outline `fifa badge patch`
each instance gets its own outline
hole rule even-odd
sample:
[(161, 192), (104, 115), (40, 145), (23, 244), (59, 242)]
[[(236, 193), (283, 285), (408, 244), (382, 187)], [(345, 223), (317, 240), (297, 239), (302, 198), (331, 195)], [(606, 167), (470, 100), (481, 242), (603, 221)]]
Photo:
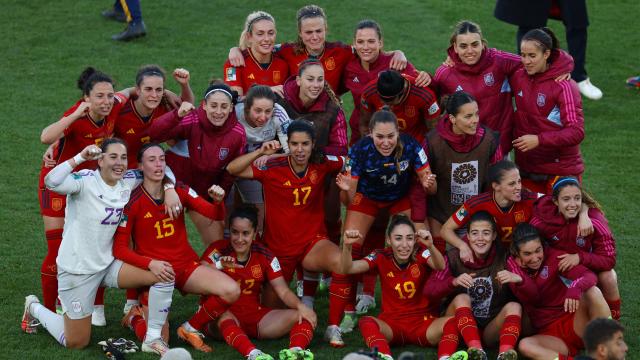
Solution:
[(546, 102), (546, 98), (545, 94), (540, 93), (539, 92), (537, 96), (537, 100), (536, 102), (539, 107), (543, 107), (544, 106)]
[(486, 86), (492, 86), (495, 84), (495, 80), (493, 74), (490, 72), (484, 75), (484, 82)]
[(429, 107), (428, 111), (429, 115), (433, 115), (439, 111), (439, 107), (436, 101)]
[(229, 67), (231, 68), (227, 68), (225, 76), (225, 81), (236, 81), (236, 68), (234, 67)]
[(462, 221), (468, 214), (468, 213), (464, 207), (461, 207), (456, 213), (456, 218), (460, 221)]
[(218, 158), (219, 156), (219, 160), (225, 160), (229, 153), (229, 148), (220, 148)]
[(274, 272), (278, 272), (281, 271), (281, 267), (277, 258), (274, 257), (272, 260), (270, 265), (272, 269)]

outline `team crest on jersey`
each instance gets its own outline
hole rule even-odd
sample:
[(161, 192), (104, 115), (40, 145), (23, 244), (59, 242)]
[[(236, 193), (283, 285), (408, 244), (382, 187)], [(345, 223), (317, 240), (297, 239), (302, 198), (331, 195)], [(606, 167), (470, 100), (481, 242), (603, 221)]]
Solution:
[(58, 198), (55, 198), (53, 199), (51, 204), (52, 210), (56, 211), (60, 211), (63, 207), (63, 203), (62, 199)]
[(260, 279), (262, 276), (262, 271), (260, 266), (258, 265), (253, 265), (251, 268), (251, 273), (253, 278), (258, 279)]
[(536, 102), (539, 107), (543, 107), (545, 105), (546, 101), (546, 95), (542, 93), (538, 93)]
[(330, 58), (326, 59), (324, 63), (326, 70), (334, 70), (336, 66), (335, 61), (333, 57), (328, 57)]
[(405, 114), (409, 117), (414, 117), (416, 114), (416, 110), (414, 106), (407, 106), (405, 109)]
[(409, 166), (409, 161), (405, 160), (399, 163), (399, 171), (401, 172), (407, 170)]
[(414, 278), (419, 278), (421, 272), (419, 267), (417, 264), (413, 264), (410, 269), (411, 276)]
[(274, 83), (280, 83), (282, 79), (281, 78), (281, 72), (279, 71), (273, 71), (272, 75), (272, 79)]
[(577, 246), (582, 247), (584, 247), (586, 243), (585, 239), (581, 236), (578, 236), (576, 240), (576, 242)]
[(312, 184), (317, 184), (318, 178), (317, 172), (316, 170), (312, 170), (309, 175), (309, 179)]
[(540, 277), (543, 279), (547, 279), (549, 275), (549, 271), (548, 266), (544, 266), (540, 272)]
[(490, 72), (484, 75), (484, 82), (486, 86), (492, 86), (495, 84), (495, 80), (493, 74)]
[(517, 223), (521, 223), (526, 221), (524, 211), (516, 211), (514, 214), (516, 224)]
[(218, 158), (219, 156), (219, 160), (225, 160), (229, 153), (229, 148), (220, 148)]
[(236, 81), (236, 71), (235, 67), (229, 67), (231, 68), (227, 68), (225, 76), (225, 81)]

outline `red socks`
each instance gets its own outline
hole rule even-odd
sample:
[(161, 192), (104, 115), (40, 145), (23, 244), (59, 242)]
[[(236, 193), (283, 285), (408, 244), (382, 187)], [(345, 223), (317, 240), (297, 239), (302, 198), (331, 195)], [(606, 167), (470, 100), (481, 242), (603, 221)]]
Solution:
[(391, 351), (388, 343), (384, 336), (380, 331), (379, 325), (377, 323), (371, 316), (366, 316), (359, 319), (358, 324), (361, 333), (364, 340), (366, 344), (370, 349), (377, 348), (380, 353), (391, 354)]
[(606, 300), (606, 301), (609, 306), (613, 320), (619, 321), (621, 316), (621, 299), (616, 299), (618, 300)]
[(41, 268), (41, 283), (43, 295), (43, 305), (48, 309), (54, 312), (56, 311), (56, 299), (58, 295), (57, 269), (56, 260), (62, 239), (63, 229), (46, 230), (45, 234), (47, 242), (47, 253), (43, 261)]
[(499, 333), (499, 352), (501, 353), (514, 348), (518, 340), (520, 334), (521, 326), (521, 317), (518, 315), (510, 315), (505, 317), (505, 319)]
[(205, 299), (202, 303), (200, 308), (188, 322), (194, 328), (201, 332), (205, 324), (211, 321), (216, 319), (229, 308), (231, 304), (228, 303), (218, 296), (209, 295), (205, 297)]
[(482, 349), (482, 346), (476, 321), (473, 315), (471, 308), (467, 307), (461, 307), (455, 310), (455, 318), (457, 322), (457, 326), (459, 331), (468, 347), (472, 347), (478, 349)]
[(233, 319), (228, 319), (222, 322), (221, 322), (219, 326), (220, 332), (226, 342), (240, 353), (242, 356), (247, 357), (252, 350), (256, 348), (254, 344), (251, 342), (246, 334), (238, 325)]
[(303, 319), (301, 323), (296, 323), (292, 328), (290, 332), (290, 339), (289, 348), (298, 347), (302, 349), (306, 349), (311, 341), (313, 336), (313, 329), (312, 325), (308, 321)]
[(449, 356), (456, 352), (459, 342), (457, 323), (456, 318), (451, 318), (443, 325), (443, 332), (440, 340), (438, 344), (438, 351), (437, 358), (439, 359), (444, 356)]
[(346, 307), (349, 302), (353, 303), (355, 300), (355, 289), (353, 289), (353, 285), (352, 276), (333, 273), (332, 276), (332, 280), (329, 287), (329, 314), (328, 325), (339, 325)]
[(142, 316), (134, 316), (131, 320), (130, 322), (132, 330), (134, 331), (138, 340), (142, 342), (144, 340), (146, 333), (147, 327), (146, 322), (143, 318)]

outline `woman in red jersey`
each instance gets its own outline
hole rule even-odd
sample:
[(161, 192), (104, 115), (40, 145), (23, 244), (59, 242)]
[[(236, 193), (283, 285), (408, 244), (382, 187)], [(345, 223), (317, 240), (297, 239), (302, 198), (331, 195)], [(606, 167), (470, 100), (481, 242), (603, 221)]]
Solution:
[[(539, 200), (536, 204), (531, 222), (549, 242), (550, 246), (566, 252), (559, 265), (561, 270), (568, 270), (579, 264), (584, 266), (598, 275), (598, 287), (602, 290), (605, 299), (609, 305), (614, 319), (619, 320), (621, 303), (616, 274), (614, 267), (616, 263), (616, 249), (615, 240), (600, 206), (591, 196), (584, 192), (576, 178), (566, 177), (560, 179), (554, 184), (552, 196), (546, 196)], [(579, 232), (578, 212), (582, 215), (583, 210), (587, 210), (587, 216), (593, 224), (593, 233), (585, 236)]]
[[(58, 144), (53, 149), (52, 159), (59, 164), (68, 160), (87, 146), (92, 144), (100, 145), (104, 139), (113, 136), (115, 121), (125, 99), (121, 96), (117, 97), (113, 88), (113, 80), (107, 75), (89, 66), (82, 73), (77, 83), (84, 97), (66, 111), (61, 119), (48, 126), (42, 131), (41, 140), (44, 144)], [(43, 163), (40, 173), (39, 188), (39, 195), (40, 205), (47, 241), (47, 253), (41, 268), (41, 277), (43, 293), (43, 300), (45, 307), (55, 311), (58, 288), (56, 259), (62, 239), (66, 202), (66, 195), (59, 195), (45, 187), (44, 178), (52, 168)], [(94, 324), (103, 326), (107, 324), (104, 319), (103, 290), (100, 290), (96, 298), (96, 317)], [(87, 161), (77, 169), (96, 169), (97, 161)]]
[[(219, 184), (228, 193), (235, 179), (224, 170), (227, 164), (245, 151), (246, 137), (243, 126), (238, 122), (234, 109), (237, 98), (237, 94), (229, 88), (226, 84), (215, 82), (205, 90), (202, 105), (196, 109), (193, 104), (184, 101), (180, 108), (166, 114), (155, 120), (148, 130), (148, 134), (152, 140), (159, 142), (171, 139), (188, 140), (189, 157), (187, 166), (168, 162), (175, 174), (177, 179), (187, 184), (203, 197), (208, 198), (208, 189), (211, 184)], [(190, 216), (202, 237), (203, 243), (208, 244), (214, 240), (222, 238), (223, 230), (223, 222), (213, 221), (194, 212), (190, 212)]]
[[(145, 65), (139, 69), (136, 75), (134, 93), (120, 110), (115, 126), (115, 136), (123, 139), (128, 143), (129, 157), (128, 169), (137, 169), (137, 157), (139, 149), (151, 140), (145, 131), (153, 121), (171, 110), (165, 98), (165, 77), (165, 71), (157, 65)], [(187, 70), (179, 68), (174, 70), (173, 77), (181, 88), (181, 100), (193, 103), (194, 99), (193, 93), (189, 85), (190, 74)]]
[(270, 86), (277, 93), (282, 95), (282, 85), (289, 76), (288, 64), (282, 59), (273, 54), (276, 36), (276, 28), (275, 19), (270, 14), (263, 11), (256, 11), (247, 16), (240, 38), (239, 48), (242, 52), (244, 66), (234, 66), (229, 59), (224, 65), (224, 81), (241, 96), (245, 95), (253, 84), (257, 84)]
[(473, 339), (466, 344), (471, 348), (481, 350), (483, 344), (490, 347), (499, 346), (498, 360), (517, 360), (517, 354), (514, 348), (520, 335), (522, 306), (513, 300), (508, 285), (502, 282), (505, 277), (506, 251), (498, 241), (497, 227), (492, 215), (485, 211), (478, 211), (471, 216), (467, 223), (467, 246), (472, 251), (472, 261), (462, 261), (458, 248), (453, 248), (446, 252), (447, 268), (433, 274), (426, 283), (423, 293), (438, 306), (441, 300), (446, 298), (446, 315), (454, 315), (459, 324), (464, 324), (460, 331)]
[[(325, 213), (324, 209), (326, 185), (327, 181), (341, 171), (344, 165), (344, 157), (320, 154), (315, 145), (315, 127), (305, 120), (295, 120), (287, 127), (289, 152), (288, 156), (268, 160), (264, 167), (257, 167), (253, 162), (264, 155), (271, 155), (281, 147), (277, 141), (264, 142), (260, 149), (237, 158), (228, 165), (227, 170), (232, 174), (241, 178), (256, 179), (262, 183), (265, 203), (265, 219), (264, 242), (279, 259), (285, 281), (290, 282), (294, 272), (298, 266), (309, 272), (331, 272), (338, 273), (340, 269), (340, 248), (329, 239), (325, 225)], [(263, 295), (263, 303), (269, 306), (279, 303), (272, 288), (267, 287)], [(330, 295), (330, 308), (335, 306), (336, 299)]]
[(561, 270), (560, 264), (562, 252), (544, 245), (537, 230), (529, 223), (521, 223), (515, 228), (511, 250), (512, 254), (507, 261), (507, 271), (500, 276), (501, 282), (507, 283), (524, 308), (537, 335), (521, 339), (518, 348), (519, 352), (526, 357), (536, 360), (566, 359), (570, 356), (575, 356), (584, 345), (581, 338), (588, 322), (599, 317), (609, 317), (611, 313), (600, 291), (596, 286), (597, 277), (583, 265), (577, 265), (570, 269)]
[[(474, 97), (462, 91), (458, 91), (448, 97), (445, 103), (446, 115), (439, 120), (436, 128), (427, 134), (426, 143), (427, 152), (432, 173), (436, 175), (438, 192), (433, 196), (428, 197), (428, 225), (434, 235), (436, 244), (443, 252), (445, 244), (441, 237), (441, 227), (445, 222), (465, 200), (480, 193), (488, 182), (488, 171), (490, 165), (502, 159), (503, 155), (499, 145), (497, 133), (479, 124), (478, 107)], [(426, 200), (416, 198), (422, 194), (416, 193), (411, 195), (416, 197), (412, 202), (412, 220), (424, 222), (426, 215)]]
[(580, 151), (580, 144), (584, 137), (584, 121), (580, 93), (574, 80), (558, 81), (553, 80), (561, 74), (571, 72), (574, 63), (571, 57), (558, 48), (558, 41), (551, 30), (545, 28), (531, 30), (523, 38), (521, 44), (521, 57), (524, 67), (514, 73), (510, 80), (515, 97), (516, 113), (513, 136), (513, 145), (515, 149), (516, 160), (521, 172), (524, 187), (540, 193), (551, 194), (551, 187), (558, 176), (574, 176), (580, 179), (585, 167)]
[[(325, 69), (327, 82), (332, 89), (340, 95), (343, 91), (341, 85), (343, 73), (346, 65), (353, 57), (353, 47), (339, 42), (326, 42), (326, 36), (328, 29), (326, 14), (323, 9), (316, 5), (306, 5), (298, 10), (296, 17), (297, 21), (298, 37), (294, 43), (286, 43), (276, 49), (277, 56), (285, 60), (289, 67), (289, 74), (298, 74), (300, 64), (311, 57), (317, 59)], [(402, 51), (394, 51), (391, 67), (398, 70), (403, 70), (406, 66), (406, 59)], [(244, 59), (235, 47), (230, 53), (230, 61), (235, 66), (245, 66)]]
[[(305, 350), (312, 338), (314, 329), (317, 323), (317, 317), (313, 310), (305, 306), (289, 288), (282, 275), (279, 261), (266, 246), (254, 242), (257, 233), (258, 217), (257, 209), (251, 205), (234, 209), (229, 218), (230, 239), (217, 241), (211, 244), (203, 253), (202, 262), (214, 267), (219, 267), (239, 284), (241, 288), (240, 298), (222, 315), (218, 321), (209, 323), (208, 329), (211, 334), (219, 333), (229, 345), (233, 347), (245, 357), (251, 360), (267, 360), (273, 358), (256, 348), (249, 338), (268, 339), (278, 338), (290, 333), (290, 346), (279, 353), (279, 359), (309, 359), (314, 356), (309, 350)], [(274, 309), (260, 305), (260, 297), (264, 283), (269, 283), (280, 299), (289, 308), (285, 309)]]
[[(202, 310), (178, 329), (178, 335), (202, 351), (211, 350), (203, 342), (198, 332), (207, 323), (223, 312), (238, 298), (240, 290), (236, 282), (221, 272), (199, 264), (198, 257), (188, 241), (184, 217), (181, 215), (172, 219), (163, 212), (165, 194), (162, 183), (165, 175), (166, 164), (164, 151), (158, 144), (150, 143), (142, 146), (137, 155), (139, 166), (143, 174), (143, 183), (132, 194), (123, 215), (126, 220), (121, 223), (115, 235), (113, 253), (116, 258), (142, 269), (147, 269), (163, 281), (175, 281), (175, 285), (181, 292), (203, 295)], [(221, 202), (224, 197), (224, 189), (213, 184), (207, 191), (214, 201), (213, 205), (197, 195), (195, 191), (183, 184), (174, 188), (185, 207), (211, 220), (223, 221), (224, 217), (224, 206)], [(143, 300), (144, 307), (133, 306), (123, 319), (122, 324), (132, 329), (141, 340), (146, 330), (147, 324), (143, 315), (148, 313), (148, 308)], [(168, 332), (162, 336), (168, 343)], [(131, 238), (133, 247), (128, 246)]]
[(352, 245), (363, 240), (359, 230), (345, 230), (341, 258), (343, 273), (356, 274), (374, 270), (381, 278), (382, 310), (378, 317), (366, 316), (359, 319), (358, 324), (363, 338), (369, 348), (377, 348), (381, 359), (392, 359), (390, 345), (399, 345), (412, 344), (422, 346), (438, 346), (438, 359), (448, 358), (456, 351), (458, 344), (456, 321), (453, 317), (439, 317), (428, 312), (428, 299), (420, 293), (431, 271), (444, 269), (445, 263), (443, 256), (434, 245), (430, 233), (425, 230), (416, 231), (415, 226), (408, 217), (398, 214), (392, 217), (386, 233), (387, 248), (376, 250), (361, 260), (352, 260)]

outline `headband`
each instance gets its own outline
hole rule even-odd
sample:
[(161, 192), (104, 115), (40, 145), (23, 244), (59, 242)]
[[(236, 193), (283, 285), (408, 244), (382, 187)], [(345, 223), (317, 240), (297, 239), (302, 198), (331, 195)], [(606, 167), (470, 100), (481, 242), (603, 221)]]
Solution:
[(208, 96), (215, 92), (222, 92), (225, 94), (233, 101), (233, 95), (228, 91), (224, 89), (220, 88), (214, 88), (206, 93), (204, 97), (204, 99), (207, 99)]
[(252, 26), (255, 22), (262, 20), (268, 20), (272, 22), (273, 22), (273, 18), (269, 15), (265, 14), (261, 14), (248, 22), (247, 27), (247, 32), (251, 32)]
[(561, 185), (566, 184), (571, 184), (575, 185), (579, 187), (580, 185), (577, 179), (573, 177), (563, 177), (554, 183), (552, 190), (554, 193)]

